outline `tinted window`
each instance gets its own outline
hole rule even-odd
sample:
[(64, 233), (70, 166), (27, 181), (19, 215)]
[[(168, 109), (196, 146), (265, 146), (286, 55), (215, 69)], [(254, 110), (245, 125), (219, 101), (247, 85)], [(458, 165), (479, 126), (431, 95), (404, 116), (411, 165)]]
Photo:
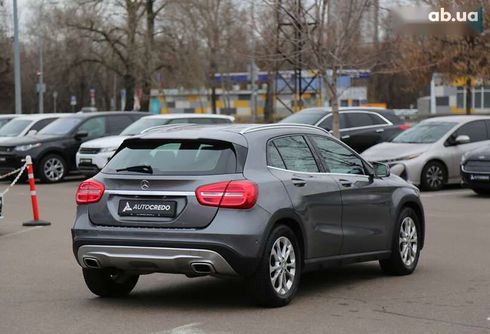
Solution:
[(303, 136), (288, 136), (290, 137), (285, 137), (274, 140), (273, 142), (277, 148), (279, 153), (282, 158), (285, 165), (286, 169), (301, 172), (319, 172), (318, 167), (311, 151)]
[[(111, 173), (116, 173), (116, 169), (122, 169), (133, 166), (144, 165), (148, 165), (152, 167), (154, 175), (203, 175), (230, 174), (236, 172), (236, 158), (232, 145), (228, 143), (218, 142), (184, 141), (163, 141), (149, 140), (130, 143), (115, 155), (108, 163), (104, 169), (104, 172)], [(119, 172), (122, 173), (133, 173), (131, 172)]]
[(88, 138), (96, 138), (105, 136), (107, 134), (106, 127), (106, 122), (107, 118), (105, 117), (95, 117), (89, 119), (80, 126), (78, 130), (80, 132), (87, 132), (88, 134)]
[(77, 125), (79, 125), (82, 119), (78, 117), (68, 117), (66, 118), (60, 118), (48, 125), (39, 132), (40, 134), (53, 135), (65, 135), (69, 133), (74, 130)]
[(0, 129), (0, 137), (12, 137), (20, 135), (32, 122), (31, 120), (15, 119), (8, 123)]
[(465, 135), (470, 137), (470, 142), (476, 142), (486, 140), (488, 139), (487, 130), (484, 121), (474, 121), (464, 125), (455, 131), (455, 133), (451, 136), (455, 139), (460, 135)]
[(39, 131), (55, 120), (57, 119), (55, 118), (50, 118), (46, 119), (43, 119), (36, 122), (30, 129), (30, 130), (34, 130)]
[(387, 124), (379, 115), (375, 114), (368, 113), (369, 117), (371, 118), (372, 124), (377, 125), (383, 125)]
[[(333, 116), (332, 115), (328, 115), (319, 125), (319, 127), (321, 127), (329, 131), (333, 129), (333, 125), (332, 124), (333, 120)], [(345, 122), (345, 114), (341, 113), (340, 116), (340, 129), (342, 129), (346, 127)]]
[(357, 113), (348, 113), (346, 114), (348, 126), (350, 128), (369, 126), (371, 126), (375, 124), (372, 119), (368, 113), (359, 112)]
[(11, 119), (7, 118), (0, 118), (0, 127), (1, 127), (9, 122)]
[(186, 118), (180, 118), (176, 119), (173, 119), (169, 120), (167, 124), (184, 124), (189, 123), (189, 120)]
[(133, 123), (133, 119), (132, 119), (128, 116), (120, 115), (122, 116), (109, 116), (108, 123), (108, 134), (111, 135), (117, 135), (119, 134), (129, 125)]
[(383, 110), (381, 111), (377, 111), (379, 114), (394, 124), (401, 124), (405, 122), (391, 110)]
[(324, 112), (320, 110), (305, 110), (293, 114), (287, 117), (280, 121), (280, 123), (291, 123), (308, 124), (313, 125), (317, 123), (320, 119), (326, 115), (326, 112)]
[(213, 118), (211, 119), (212, 123), (217, 124), (227, 124), (232, 123), (230, 119), (220, 118)]
[(348, 149), (344, 146), (330, 139), (325, 137), (313, 136), (312, 138), (316, 145), (323, 161), (325, 165), (331, 173), (350, 174), (364, 175), (365, 174), (363, 162), (360, 158), (356, 156), (354, 152)]
[(267, 162), (268, 166), (274, 167), (281, 168), (285, 169), (286, 168), (282, 159), (279, 153), (279, 152), (273, 142), (269, 142), (267, 146)]

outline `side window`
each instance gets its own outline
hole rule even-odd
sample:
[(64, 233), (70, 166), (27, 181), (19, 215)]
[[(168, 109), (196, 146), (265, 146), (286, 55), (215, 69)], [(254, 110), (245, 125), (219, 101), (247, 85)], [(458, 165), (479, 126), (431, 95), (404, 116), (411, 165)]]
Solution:
[(374, 125), (374, 123), (370, 116), (370, 114), (362, 112), (357, 112), (353, 113), (346, 113), (348, 125), (349, 128), (363, 127), (366, 126), (370, 126)]
[(365, 175), (364, 165), (361, 159), (355, 155), (355, 153), (344, 146), (326, 137), (312, 136), (312, 139), (316, 145), (323, 161), (331, 173)]
[(368, 114), (371, 119), (372, 123), (372, 124), (377, 125), (384, 125), (389, 124), (379, 116), (376, 114), (370, 114), (372, 113)]
[(455, 131), (453, 135), (453, 139), (457, 138), (460, 135), (466, 135), (470, 137), (470, 142), (477, 142), (481, 141), (488, 140), (487, 129), (484, 121), (474, 121), (464, 125)]
[(268, 145), (267, 146), (267, 165), (273, 167), (279, 168), (286, 169), (286, 167), (276, 147), (272, 141), (269, 141)]
[(214, 118), (210, 119), (212, 122), (212, 124), (228, 124), (232, 123), (229, 119), (221, 118)]
[(214, 124), (211, 119), (207, 118), (192, 118), (188, 119), (189, 124), (190, 123), (199, 124)]
[(52, 122), (57, 118), (46, 118), (48, 119), (43, 119), (36, 122), (35, 123), (30, 129), (30, 130), (34, 130), (39, 131)]
[(186, 118), (179, 118), (175, 119), (172, 119), (167, 122), (167, 124), (184, 124), (189, 123), (189, 120)]
[(312, 153), (303, 136), (290, 136), (288, 137), (279, 138), (273, 141), (279, 153), (283, 160), (286, 169), (301, 172), (320, 172)]
[(106, 135), (106, 117), (94, 117), (86, 121), (80, 126), (78, 131), (83, 131), (88, 133), (88, 137), (86, 138), (95, 138), (102, 137)]
[(128, 116), (121, 115), (119, 116), (109, 116), (108, 119), (108, 135), (117, 135), (121, 133), (126, 127), (133, 123), (133, 120)]
[[(318, 126), (325, 129), (329, 131), (333, 129), (333, 124), (332, 126), (333, 118), (331, 114), (327, 116)], [(340, 129), (342, 129), (346, 127), (345, 122), (345, 114), (340, 114)]]

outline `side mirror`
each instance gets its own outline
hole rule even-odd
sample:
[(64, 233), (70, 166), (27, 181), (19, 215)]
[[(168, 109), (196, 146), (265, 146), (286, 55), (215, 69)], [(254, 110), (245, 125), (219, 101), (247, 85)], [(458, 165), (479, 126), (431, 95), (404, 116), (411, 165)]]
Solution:
[(84, 138), (88, 137), (88, 132), (86, 131), (80, 131), (75, 134), (75, 138), (76, 140), (80, 140)]
[(33, 129), (29, 131), (28, 131), (27, 135), (30, 136), (35, 135), (39, 132), (38, 131)]
[(457, 136), (454, 142), (455, 142), (455, 145), (467, 144), (468, 143), (471, 141), (470, 137), (466, 135), (461, 135)]
[(374, 162), (373, 164), (375, 175), (379, 177), (389, 177), (391, 173), (390, 174), (390, 169), (388, 165), (384, 164), (385, 163)]

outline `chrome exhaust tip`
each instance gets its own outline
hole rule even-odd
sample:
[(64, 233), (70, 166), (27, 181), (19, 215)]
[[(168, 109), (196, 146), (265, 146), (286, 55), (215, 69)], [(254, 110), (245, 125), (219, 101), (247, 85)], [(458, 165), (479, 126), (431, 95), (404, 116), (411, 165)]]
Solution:
[(194, 272), (195, 273), (201, 275), (207, 275), (215, 273), (215, 270), (212, 264), (203, 262), (193, 262), (195, 263), (191, 263), (191, 267)]
[(86, 267), (93, 269), (100, 269), (101, 267), (100, 263), (99, 262), (96, 258), (89, 257), (85, 257), (84, 256), (83, 261)]

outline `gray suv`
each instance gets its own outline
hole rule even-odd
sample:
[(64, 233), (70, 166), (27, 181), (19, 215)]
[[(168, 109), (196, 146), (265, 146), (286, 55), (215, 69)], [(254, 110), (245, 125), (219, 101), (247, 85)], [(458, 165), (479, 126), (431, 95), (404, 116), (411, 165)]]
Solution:
[(180, 273), (190, 277), (206, 275), (244, 277), (250, 285), (251, 290), (263, 306), (282, 306), (288, 304), (297, 292), (301, 273), (340, 264), (378, 260), (384, 273), (404, 275), (414, 272), (424, 241), (424, 214), (418, 190), (397, 176), (390, 174), (385, 164), (368, 164), (355, 152), (320, 128), (305, 125), (223, 125), (211, 126), (189, 125), (163, 127), (124, 141), (112, 159), (94, 178), (81, 183), (76, 194), (78, 208), (72, 232), (74, 254), (83, 271), (86, 284), (94, 294), (104, 297), (129, 295), (140, 275), (154, 273)]

